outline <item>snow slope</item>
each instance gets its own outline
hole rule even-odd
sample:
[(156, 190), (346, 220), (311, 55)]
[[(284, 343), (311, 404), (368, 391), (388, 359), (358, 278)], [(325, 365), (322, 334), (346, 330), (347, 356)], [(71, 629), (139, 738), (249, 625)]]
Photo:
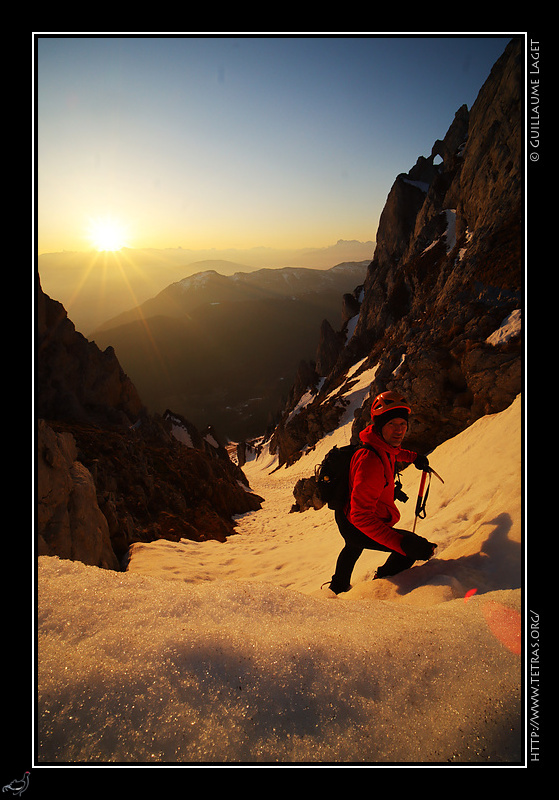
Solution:
[[(128, 573), (115, 573), (56, 558), (38, 559), (38, 763), (351, 764), (520, 763), (522, 756), (520, 626), (521, 600), (521, 398), (504, 411), (482, 419), (431, 453), (430, 462), (445, 481), (432, 480), (426, 518), (418, 522), (417, 532), (438, 543), (437, 557), (390, 580), (369, 580), (386, 555), (366, 551), (355, 568), (352, 591), (333, 599), (319, 586), (330, 578), (342, 541), (328, 509), (290, 514), (296, 478), (309, 475), (331, 445), (348, 442), (354, 407), (361, 404), (372, 378), (369, 372), (352, 389), (352, 403), (340, 428), (289, 469), (275, 470), (274, 459), (265, 453), (244, 468), (254, 490), (266, 498), (263, 509), (238, 519), (238, 534), (225, 543), (161, 542), (134, 547)], [(403, 472), (404, 489), (411, 498), (402, 508), (401, 526), (411, 528), (420, 473), (412, 467)]]

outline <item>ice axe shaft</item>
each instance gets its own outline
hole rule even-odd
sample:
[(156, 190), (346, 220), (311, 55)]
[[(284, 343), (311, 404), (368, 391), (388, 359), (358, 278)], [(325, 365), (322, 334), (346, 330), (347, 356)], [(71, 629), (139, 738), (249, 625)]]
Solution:
[[(425, 493), (425, 487), (428, 475), (430, 475), (430, 470), (424, 470), (422, 472), (415, 510), (415, 517), (413, 529), (414, 534), (418, 518), (423, 514), (425, 516), (425, 504), (427, 497)], [(428, 493), (428, 487), (427, 489), (427, 495)]]
[[(415, 511), (415, 517), (413, 529), (414, 534), (418, 518), (424, 518), (426, 515), (425, 508), (430, 486), (430, 477), (433, 473), (444, 485), (444, 481), (442, 478), (430, 465), (427, 469), (422, 471), (422, 473)], [(429, 476), (429, 482), (426, 488), (427, 478)]]

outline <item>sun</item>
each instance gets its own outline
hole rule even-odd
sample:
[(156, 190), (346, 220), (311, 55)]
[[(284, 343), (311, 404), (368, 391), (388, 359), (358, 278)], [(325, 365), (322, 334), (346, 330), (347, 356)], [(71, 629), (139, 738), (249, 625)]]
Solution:
[(119, 221), (109, 217), (95, 219), (90, 221), (89, 230), (89, 237), (91, 245), (98, 251), (117, 251), (126, 246), (126, 227)]

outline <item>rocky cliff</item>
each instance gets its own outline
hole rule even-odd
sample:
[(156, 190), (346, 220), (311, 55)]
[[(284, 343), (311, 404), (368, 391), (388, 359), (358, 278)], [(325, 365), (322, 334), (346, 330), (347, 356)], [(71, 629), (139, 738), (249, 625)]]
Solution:
[(134, 385), (122, 370), (112, 347), (101, 350), (76, 330), (62, 305), (44, 293), (38, 280), (37, 299), (36, 397), (36, 410), (39, 417), (71, 420), (76, 422), (128, 424), (137, 419), (142, 410), (142, 404)]
[[(494, 66), (471, 109), (461, 106), (443, 139), (435, 142), (429, 157), (420, 157), (409, 173), (397, 175), (380, 218), (376, 248), (364, 284), (344, 306), (347, 311), (341, 332), (323, 327), (319, 352), (306, 386), (296, 388), (269, 445), (282, 464), (291, 463), (336, 425), (344, 408), (343, 397), (335, 398), (332, 391), (343, 383), (349, 367), (362, 361), (362, 370), (377, 366), (370, 396), (387, 389), (399, 389), (410, 399), (414, 414), (407, 445), (426, 453), (482, 416), (505, 409), (522, 389), (522, 341), (519, 335), (489, 339), (513, 311), (520, 314), (523, 287), (522, 112), (523, 42), (514, 39)], [(369, 423), (370, 399), (356, 413), (352, 439)], [(306, 391), (314, 395), (297, 414), (292, 411)]]
[(76, 331), (61, 304), (45, 295), (39, 284), (37, 306), (36, 410), (39, 418), (37, 426), (37, 554), (54, 555), (109, 569), (121, 569), (131, 543), (161, 538), (223, 541), (234, 532), (234, 515), (260, 508), (261, 499), (252, 493), (241, 470), (231, 462), (224, 447), (212, 435), (200, 433), (185, 420), (169, 413), (162, 417), (146, 414), (135, 388), (121, 368), (111, 347), (103, 351)]

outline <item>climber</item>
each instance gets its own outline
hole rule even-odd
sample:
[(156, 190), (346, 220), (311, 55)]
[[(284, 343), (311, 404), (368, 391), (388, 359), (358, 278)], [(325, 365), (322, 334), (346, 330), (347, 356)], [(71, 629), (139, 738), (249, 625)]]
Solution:
[(373, 401), (371, 411), (372, 423), (360, 433), (361, 442), (368, 447), (358, 449), (351, 459), (349, 479), (349, 499), (343, 511), (336, 511), (335, 518), (345, 544), (339, 555), (329, 588), (335, 595), (351, 589), (350, 581), (353, 568), (364, 549), (384, 551), (391, 553), (386, 562), (378, 568), (374, 578), (389, 577), (411, 567), (416, 560), (428, 560), (433, 555), (436, 545), (411, 532), (394, 528), (401, 515), (394, 504), (395, 479), (395, 462), (412, 463), (421, 471), (429, 468), (427, 457), (401, 448), (401, 444), (407, 432), (411, 409), (404, 397), (394, 392), (388, 391), (378, 395)]

